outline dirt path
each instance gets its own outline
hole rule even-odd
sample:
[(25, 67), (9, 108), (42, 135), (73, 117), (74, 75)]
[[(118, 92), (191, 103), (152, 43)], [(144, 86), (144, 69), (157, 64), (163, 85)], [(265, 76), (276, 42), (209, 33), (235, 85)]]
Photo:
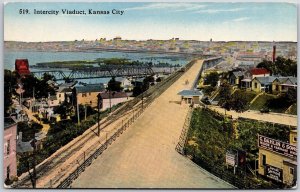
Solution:
[(198, 61), (177, 81), (151, 104), (130, 128), (119, 138), (80, 175), (72, 184), (72, 188), (113, 188), (117, 187), (122, 188), (215, 188), (232, 188), (232, 186), (207, 172), (176, 152), (175, 148), (180, 136), (188, 109), (188, 105), (181, 105), (169, 101), (180, 101), (180, 97), (176, 94), (183, 89), (189, 88), (185, 84), (186, 79), (190, 82), (188, 86), (191, 86), (202, 64), (202, 61)]
[[(261, 113), (258, 111), (256, 111), (250, 110), (242, 113), (238, 113), (234, 111), (227, 111), (226, 110), (226, 114), (231, 115), (235, 118), (241, 117), (246, 118), (257, 120), (265, 121), (269, 122), (282, 124), (294, 126), (297, 126), (297, 116), (293, 115), (284, 114), (278, 113)], [(208, 107), (217, 111), (224, 114), (225, 112), (225, 110), (222, 108), (218, 106), (209, 105)]]

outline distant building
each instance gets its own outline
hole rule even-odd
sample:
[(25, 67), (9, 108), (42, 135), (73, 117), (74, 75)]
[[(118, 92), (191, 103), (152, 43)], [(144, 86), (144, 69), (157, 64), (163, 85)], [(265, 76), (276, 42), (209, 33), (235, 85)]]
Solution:
[(129, 98), (125, 92), (102, 92), (104, 93), (99, 93), (101, 97), (102, 101), (102, 109), (100, 110), (105, 110), (118, 104), (123, 102), (128, 101)]
[(12, 179), (17, 176), (17, 159), (16, 154), (17, 148), (16, 150), (17, 134), (17, 123), (11, 118), (4, 118), (4, 148), (3, 159), (4, 157), (3, 165), (3, 169), (4, 177), (3, 175), (4, 180), (8, 178), (8, 179)]
[(290, 130), (289, 143), (277, 140), (260, 135), (258, 135), (259, 160), (258, 167), (258, 173), (263, 176), (278, 183), (282, 183), (289, 186), (295, 186), (297, 179), (297, 130)]
[(116, 37), (112, 39), (115, 41), (120, 40), (121, 40), (123, 39), (119, 36)]
[(81, 104), (84, 105), (89, 105), (92, 107), (97, 107), (98, 98), (97, 97), (98, 94), (105, 91), (104, 85), (100, 83), (101, 84), (90, 84), (90, 85), (74, 87), (73, 90), (73, 96), (74, 102), (72, 103), (77, 104), (77, 102), (79, 106)]

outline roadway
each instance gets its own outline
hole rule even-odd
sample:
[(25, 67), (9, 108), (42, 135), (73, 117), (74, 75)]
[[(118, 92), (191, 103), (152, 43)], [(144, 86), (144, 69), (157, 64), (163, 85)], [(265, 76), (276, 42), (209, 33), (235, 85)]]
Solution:
[[(227, 116), (228, 115), (232, 115), (233, 118), (236, 119), (239, 117), (251, 119), (256, 120), (264, 121), (274, 123), (283, 124), (293, 126), (297, 126), (297, 117), (296, 115), (292, 115), (281, 113), (262, 113), (259, 111), (249, 110), (242, 113), (240, 113), (236, 112), (232, 110), (230, 111), (226, 111)], [(225, 114), (225, 110), (219, 106), (212, 105), (208, 105), (209, 108), (213, 110), (215, 110), (220, 113)]]
[(153, 102), (126, 132), (120, 137), (89, 166), (79, 176), (71, 185), (72, 188), (232, 188), (232, 186), (204, 170), (186, 158), (175, 151), (176, 144), (178, 143), (188, 109), (188, 105), (181, 105), (175, 102), (169, 101), (180, 101), (180, 97), (176, 94), (183, 89), (189, 88), (193, 84), (185, 85), (185, 81), (193, 82), (195, 79), (202, 65), (203, 61), (199, 59), (192, 67)]

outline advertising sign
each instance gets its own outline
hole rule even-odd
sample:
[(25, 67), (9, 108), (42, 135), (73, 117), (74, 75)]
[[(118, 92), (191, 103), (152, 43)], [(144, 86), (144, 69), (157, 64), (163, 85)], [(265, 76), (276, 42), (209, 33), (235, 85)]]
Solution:
[(281, 141), (273, 139), (260, 135), (258, 135), (258, 147), (263, 148), (270, 151), (295, 159), (297, 158), (297, 147)]
[(269, 178), (274, 180), (278, 182), (282, 182), (283, 178), (283, 170), (279, 168), (271, 166), (272, 165), (266, 165), (266, 173), (265, 175)]
[(236, 164), (236, 154), (229, 151), (227, 151), (226, 154), (226, 164), (233, 166), (237, 165)]

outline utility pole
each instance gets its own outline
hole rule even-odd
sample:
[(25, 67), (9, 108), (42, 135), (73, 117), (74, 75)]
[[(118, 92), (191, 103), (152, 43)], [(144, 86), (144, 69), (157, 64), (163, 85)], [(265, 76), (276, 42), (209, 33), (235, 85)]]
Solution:
[(87, 108), (85, 103), (85, 119), (86, 121), (87, 113)]
[(144, 92), (142, 92), (142, 112), (144, 108), (143, 104), (145, 103), (143, 103), (144, 97)]
[(111, 93), (109, 89), (109, 104), (110, 106), (109, 111), (111, 114)]
[(103, 103), (102, 98), (100, 94), (100, 92), (97, 97), (98, 97), (97, 102), (98, 100), (97, 104), (98, 112), (98, 137), (100, 137), (100, 110), (103, 106)]
[(80, 124), (79, 110), (78, 100), (76, 101), (77, 109), (77, 114), (78, 124)]
[(33, 171), (31, 174), (30, 170), (30, 166), (28, 161), (27, 161), (29, 176), (30, 174), (30, 178), (32, 185), (33, 188), (36, 188), (36, 144), (35, 133), (35, 129), (33, 125), (34, 133), (34, 138), (31, 143), (30, 143), (33, 148), (33, 163), (32, 161), (33, 167)]

